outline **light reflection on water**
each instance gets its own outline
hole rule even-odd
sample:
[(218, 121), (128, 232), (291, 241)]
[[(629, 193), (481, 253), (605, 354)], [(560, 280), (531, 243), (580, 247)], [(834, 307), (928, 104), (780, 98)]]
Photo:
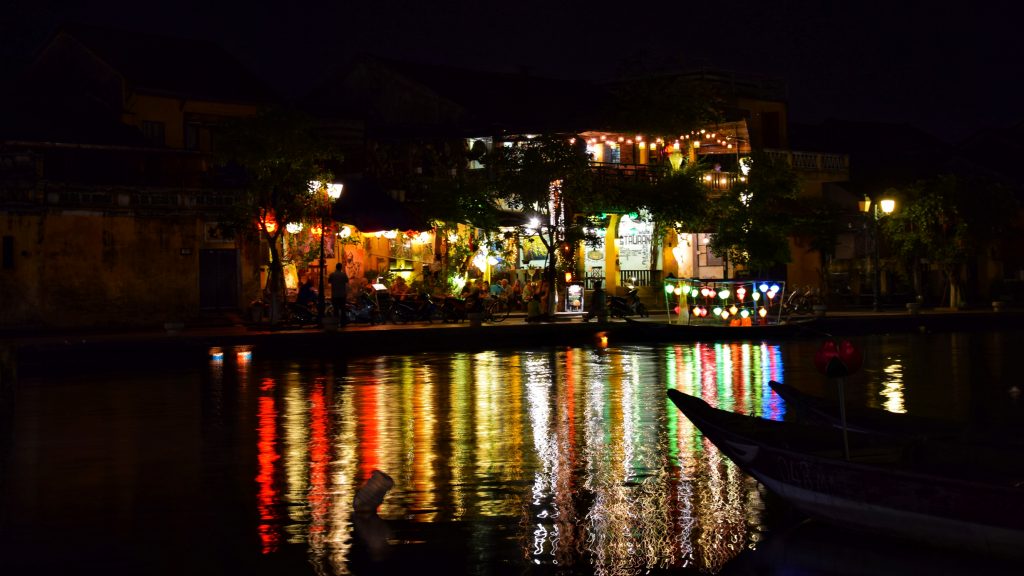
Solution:
[[(665, 397), (665, 387), (696, 394), (723, 408), (778, 419), (788, 418), (784, 406), (766, 384), (780, 379), (814, 393), (835, 393), (810, 362), (820, 342), (790, 342), (783, 345), (738, 342), (393, 356), (338, 362), (271, 362), (227, 352), (196, 373), (172, 376), (148, 375), (29, 383), (19, 392), (13, 451), (4, 496), (4, 557), (25, 556), (24, 568), (63, 556), (105, 568), (108, 573), (182, 573), (199, 561), (224, 567), (206, 573), (239, 572), (341, 574), (423, 569), (442, 558), (445, 573), (491, 573), (528, 570), (629, 575), (677, 567), (693, 573), (716, 573), (739, 555), (757, 551), (776, 534), (762, 489), (708, 443)], [(1016, 336), (902, 335), (862, 339), (866, 365), (845, 387), (861, 403), (930, 416), (1020, 423), (1022, 409), (1005, 395), (1018, 372), (1011, 363), (1024, 338)], [(376, 516), (352, 514), (354, 493), (376, 468), (396, 480)]]
[[(376, 468), (387, 472), (396, 482), (378, 512), (381, 519), (418, 523), (504, 521), (504, 540), (519, 541), (520, 562), (608, 574), (629, 574), (651, 569), (691, 566), (712, 572), (761, 538), (763, 504), (756, 484), (720, 455), (668, 402), (663, 390), (670, 385), (732, 409), (781, 419), (785, 411), (766, 386), (768, 379), (783, 379), (780, 347), (766, 344), (702, 344), (653, 348), (543, 350), (499, 355), (494, 352), (385, 357), (352, 362), (341, 377), (300, 370), (273, 371), (259, 381), (257, 403), (256, 472), (258, 529), (264, 554), (276, 554), (282, 542), (308, 545), (312, 563), (327, 572), (343, 572), (355, 537), (350, 515), (354, 491)], [(242, 389), (260, 368), (246, 362), (238, 366), (238, 384)], [(231, 367), (211, 360), (211, 378), (216, 381)], [(402, 541), (384, 546), (401, 555)]]

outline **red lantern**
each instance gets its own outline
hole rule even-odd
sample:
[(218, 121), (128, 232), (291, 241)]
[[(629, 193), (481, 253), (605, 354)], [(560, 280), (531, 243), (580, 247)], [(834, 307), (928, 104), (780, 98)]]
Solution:
[(829, 366), (833, 359), (838, 359), (838, 349), (835, 340), (826, 340), (815, 354), (814, 359), (814, 363), (819, 372), (827, 375)]
[(826, 340), (815, 354), (814, 361), (816, 368), (823, 374), (829, 377), (843, 377), (854, 373), (862, 367), (863, 355), (850, 341), (845, 340), (838, 344), (833, 340)]
[(863, 361), (863, 353), (848, 340), (845, 340), (840, 343), (838, 352), (840, 358), (845, 365), (848, 374), (856, 373), (861, 368)]

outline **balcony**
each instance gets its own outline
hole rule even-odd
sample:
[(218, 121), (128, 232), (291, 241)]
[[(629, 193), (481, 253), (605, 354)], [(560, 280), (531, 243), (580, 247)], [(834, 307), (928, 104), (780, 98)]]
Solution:
[(824, 153), (769, 149), (764, 152), (774, 162), (784, 162), (798, 172), (811, 172), (845, 174), (849, 172), (849, 156), (844, 154)]

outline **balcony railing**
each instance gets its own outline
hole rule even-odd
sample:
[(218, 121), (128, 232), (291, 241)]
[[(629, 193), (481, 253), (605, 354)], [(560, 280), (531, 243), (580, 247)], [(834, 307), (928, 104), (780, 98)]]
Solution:
[(849, 172), (849, 156), (844, 154), (823, 153), (782, 150), (765, 150), (766, 154), (772, 162), (782, 162), (787, 164), (797, 171), (832, 172)]
[(632, 164), (591, 162), (591, 166), (598, 180), (614, 181), (618, 182), (627, 181), (655, 182), (666, 173), (666, 166), (654, 164)]

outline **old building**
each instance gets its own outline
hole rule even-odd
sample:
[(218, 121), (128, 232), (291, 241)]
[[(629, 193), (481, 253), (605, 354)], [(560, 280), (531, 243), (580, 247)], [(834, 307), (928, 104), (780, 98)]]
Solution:
[(212, 154), (216, 146), (213, 128), (227, 119), (250, 116), (276, 99), (269, 88), (214, 43), (70, 25), (55, 32), (25, 72), (14, 79), (0, 118), (0, 230), (4, 245), (0, 292), (4, 303), (0, 324), (6, 327), (33, 326), (150, 324), (194, 318), (208, 310), (238, 309), (258, 294), (260, 258), (256, 248), (225, 236), (218, 226), (219, 216), (233, 201), (231, 176), (216, 169)]

